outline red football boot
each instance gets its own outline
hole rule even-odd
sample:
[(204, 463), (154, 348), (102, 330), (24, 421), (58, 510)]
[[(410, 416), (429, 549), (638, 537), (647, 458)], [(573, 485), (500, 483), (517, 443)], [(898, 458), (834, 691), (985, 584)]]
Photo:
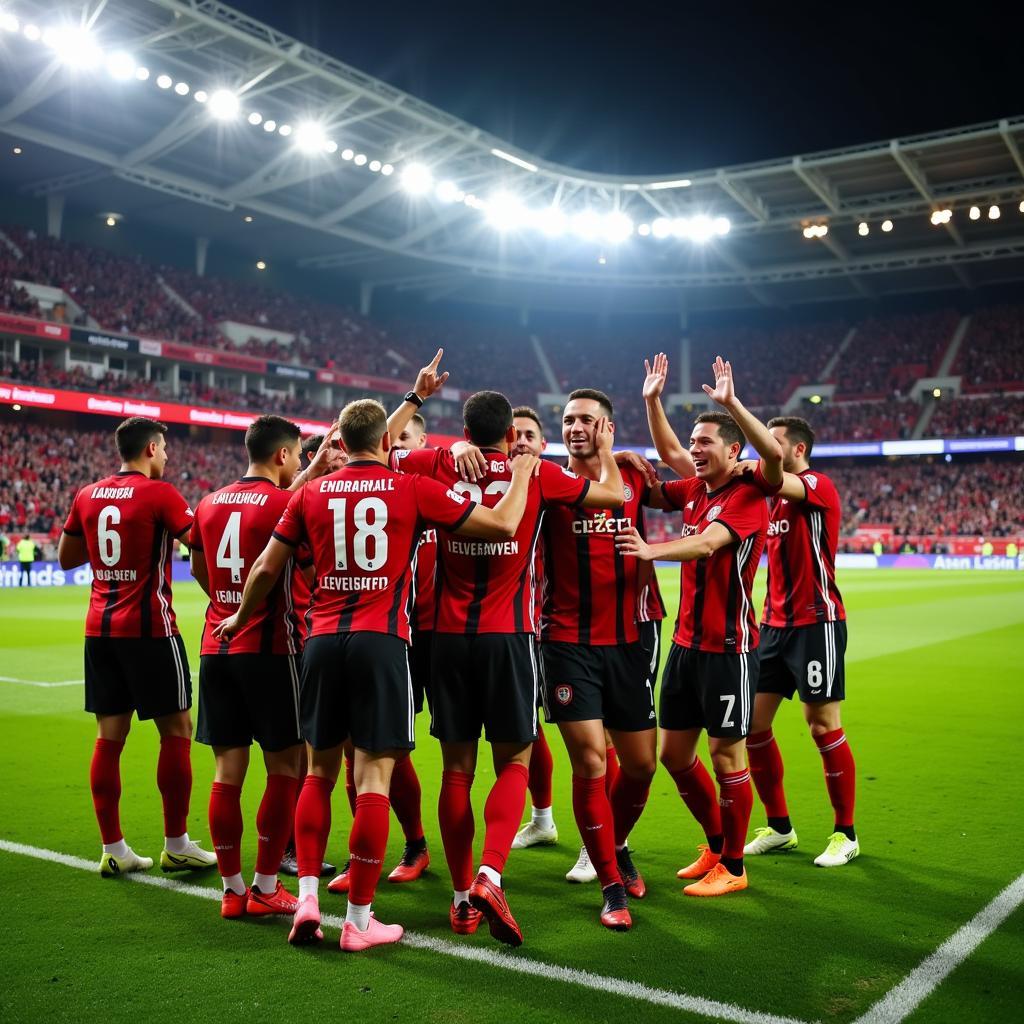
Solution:
[(617, 882), (603, 888), (604, 903), (599, 920), (608, 929), (618, 931), (627, 931), (631, 929), (632, 922), (628, 907), (628, 900), (625, 887)]
[(617, 864), (622, 881), (628, 895), (633, 898), (642, 899), (646, 894), (646, 887), (643, 879), (634, 865), (628, 845), (616, 851)]
[(509, 908), (502, 888), (494, 884), (488, 876), (481, 872), (476, 877), (469, 891), (470, 903), (487, 919), (491, 935), (499, 941), (515, 947), (523, 943), (523, 935)]
[(392, 883), (402, 883), (416, 880), (424, 873), (430, 862), (425, 840), (415, 843), (407, 842), (400, 863), (387, 875), (387, 880)]
[(327, 888), (329, 893), (336, 894), (347, 894), (350, 886), (350, 880), (349, 875), (350, 865), (347, 861), (339, 874), (329, 882)]
[(297, 911), (299, 900), (285, 888), (279, 880), (273, 893), (265, 894), (255, 886), (251, 887), (246, 909), (248, 914), (254, 916), (263, 916), (275, 914), (292, 915)]
[(454, 933), (462, 935), (474, 934), (477, 930), (483, 915), (467, 902), (462, 900), (457, 906), (452, 902), (449, 913), (451, 927)]
[(246, 912), (248, 895), (248, 890), (240, 895), (232, 890), (228, 889), (223, 893), (221, 905), (221, 917), (227, 919), (236, 919), (244, 916)]

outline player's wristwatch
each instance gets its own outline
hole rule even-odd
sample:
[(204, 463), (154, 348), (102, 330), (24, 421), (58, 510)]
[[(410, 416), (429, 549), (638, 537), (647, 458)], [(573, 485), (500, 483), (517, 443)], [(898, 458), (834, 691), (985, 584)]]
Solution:
[(424, 400), (413, 390), (411, 390), (404, 395), (404, 401), (409, 402), (415, 405), (419, 408), (424, 404)]

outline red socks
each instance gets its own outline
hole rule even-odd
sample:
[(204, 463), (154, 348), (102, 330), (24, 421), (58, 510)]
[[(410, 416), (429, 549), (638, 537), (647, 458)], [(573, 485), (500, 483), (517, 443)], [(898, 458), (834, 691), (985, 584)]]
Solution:
[(438, 816), (443, 846), (454, 889), (458, 891), (466, 891), (471, 887), (474, 875), (473, 844), (475, 825), (471, 797), (471, 791), (474, 775), (451, 770), (443, 772), (438, 807)]
[(96, 817), (99, 825), (102, 842), (106, 844), (115, 844), (123, 838), (119, 817), (119, 804), (121, 789), (119, 762), (124, 743), (97, 737), (90, 767), (90, 784)]
[(331, 795), (334, 785), (329, 779), (308, 774), (304, 781), (296, 808), (295, 821), (295, 836), (298, 871), (299, 877), (319, 877), (330, 830), (331, 820)]
[(525, 765), (517, 763), (508, 763), (501, 769), (487, 799), (484, 811), (486, 827), (481, 864), (499, 872), (503, 871), (512, 843), (521, 821), (525, 805), (529, 771)]
[(722, 817), (715, 790), (711, 777), (698, 757), (695, 757), (693, 764), (683, 770), (670, 773), (676, 784), (680, 796), (709, 839), (721, 835), (723, 830)]
[(400, 824), (407, 842), (421, 841), (424, 837), (421, 813), (421, 786), (410, 755), (396, 759), (390, 785), (390, 797), (391, 805)]
[(835, 825), (845, 827), (852, 827), (854, 819), (855, 789), (856, 774), (855, 763), (844, 732), (841, 728), (814, 738), (815, 742), (822, 757), (827, 789), (835, 814)]
[(722, 853), (723, 858), (729, 859), (742, 860), (753, 803), (753, 791), (750, 779), (750, 771), (745, 768), (738, 772), (717, 774), (720, 791), (719, 801), (724, 839)]
[(364, 793), (356, 797), (356, 810), (349, 841), (350, 861), (350, 888), (348, 896), (349, 902), (357, 906), (366, 906), (372, 902), (381, 871), (388, 838), (390, 802), (388, 797), (378, 793)]
[(610, 795), (610, 802), (614, 823), (614, 839), (616, 847), (624, 845), (629, 834), (641, 815), (646, 805), (651, 785), (651, 779), (636, 780), (624, 772), (619, 771)]
[(258, 842), (256, 864), (256, 872), (272, 876), (278, 872), (283, 854), (290, 837), (294, 820), (295, 803), (300, 784), (300, 779), (278, 774), (267, 775), (266, 788), (256, 818)]
[(620, 774), (620, 768), (615, 747), (613, 745), (607, 747), (606, 754), (605, 793), (610, 800), (614, 786)]
[(574, 816), (590, 860), (597, 873), (602, 888), (621, 881), (615, 854), (615, 828), (611, 806), (605, 794), (605, 778), (583, 778), (574, 774), (572, 780)]
[(543, 730), (538, 723), (538, 734), (532, 748), (529, 769), (529, 788), (532, 806), (536, 808), (548, 808), (552, 806), (552, 792), (553, 758)]
[(353, 760), (346, 756), (344, 760), (345, 784), (346, 794), (351, 813), (354, 817), (356, 805), (357, 793), (354, 777), (354, 767)]
[(165, 837), (177, 837), (187, 833), (187, 821), (192, 785), (192, 772), (190, 758), (191, 740), (184, 737), (166, 736), (161, 738), (157, 770), (157, 784), (163, 800), (164, 830)]
[[(243, 820), (241, 808), (241, 787), (219, 782), (213, 782), (211, 791), (208, 814), (210, 833), (217, 859), (219, 872), (222, 877), (227, 878), (241, 873), (241, 851), (240, 846), (243, 833)], [(266, 873), (276, 873), (277, 866), (272, 871)]]
[(784, 768), (780, 752), (771, 729), (748, 735), (746, 747), (748, 754), (750, 772), (759, 797), (765, 809), (767, 818), (785, 818), (789, 815), (783, 786)]

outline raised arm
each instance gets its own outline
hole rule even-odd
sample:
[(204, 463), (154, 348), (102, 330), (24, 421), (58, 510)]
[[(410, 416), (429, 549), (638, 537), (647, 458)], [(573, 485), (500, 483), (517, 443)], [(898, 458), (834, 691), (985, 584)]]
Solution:
[(419, 403), (406, 399), (388, 418), (388, 431), (392, 439), (398, 438), (409, 423), (414, 415), (426, 400), (440, 390), (449, 378), (449, 372), (438, 373), (439, 364), (443, 354), (443, 348), (438, 350), (429, 364), (419, 370), (412, 391), (419, 399)]
[(272, 537), (264, 550), (253, 564), (244, 586), (240, 605), (238, 611), (217, 625), (213, 631), (213, 636), (219, 640), (230, 640), (251, 618), (254, 612), (266, 598), (277, 581), (295, 550), (291, 546)]
[(695, 475), (693, 460), (671, 426), (661, 400), (668, 373), (668, 359), (665, 353), (658, 353), (652, 362), (645, 360), (646, 376), (643, 387), (643, 394), (651, 437), (661, 459), (668, 466), (681, 478), (688, 478)]
[(481, 504), (475, 505), (470, 514), (455, 532), (487, 540), (507, 539), (515, 535), (525, 511), (530, 481), (540, 460), (535, 456), (523, 454), (513, 460), (510, 486), (494, 508), (487, 508)]
[(330, 464), (333, 454), (332, 450), (336, 445), (339, 434), (339, 428), (336, 422), (327, 433), (309, 465), (294, 477), (287, 490), (291, 492), (298, 491), (306, 482), (330, 472)]
[(708, 558), (717, 550), (734, 542), (736, 537), (721, 523), (712, 523), (709, 527), (699, 534), (677, 540), (649, 545), (634, 527), (616, 534), (616, 550), (623, 555), (631, 555), (645, 562), (659, 560), (681, 562)]
[(595, 425), (595, 445), (600, 462), (600, 478), (596, 481), (592, 481), (582, 502), (584, 507), (604, 509), (617, 507), (625, 502), (622, 478), (612, 450), (613, 433), (611, 425), (606, 417), (601, 417)]

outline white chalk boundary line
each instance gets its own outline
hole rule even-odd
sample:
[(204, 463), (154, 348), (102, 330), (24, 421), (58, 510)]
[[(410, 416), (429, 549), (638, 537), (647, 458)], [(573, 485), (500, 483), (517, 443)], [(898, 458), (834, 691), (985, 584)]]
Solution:
[[(734, 1005), (623, 980), (525, 958), (517, 954), (468, 945), (407, 931), (402, 941), (405, 946), (547, 980), (552, 980), (596, 991), (738, 1024), (806, 1024), (798, 1019), (750, 1010)], [(55, 863), (94, 874), (98, 874), (98, 861), (91, 861), (54, 851), (0, 839), (0, 851)], [(126, 880), (216, 902), (222, 897), (218, 890), (142, 873), (131, 873), (122, 877)], [(340, 930), (345, 919), (334, 915), (323, 915), (322, 922)], [(103, 884), (118, 884), (114, 881)]]
[(76, 686), (83, 685), (85, 680), (74, 680), (50, 682), (46, 681), (30, 680), (12, 677), (0, 676), (0, 682), (2, 682), (44, 688), (50, 688)]

